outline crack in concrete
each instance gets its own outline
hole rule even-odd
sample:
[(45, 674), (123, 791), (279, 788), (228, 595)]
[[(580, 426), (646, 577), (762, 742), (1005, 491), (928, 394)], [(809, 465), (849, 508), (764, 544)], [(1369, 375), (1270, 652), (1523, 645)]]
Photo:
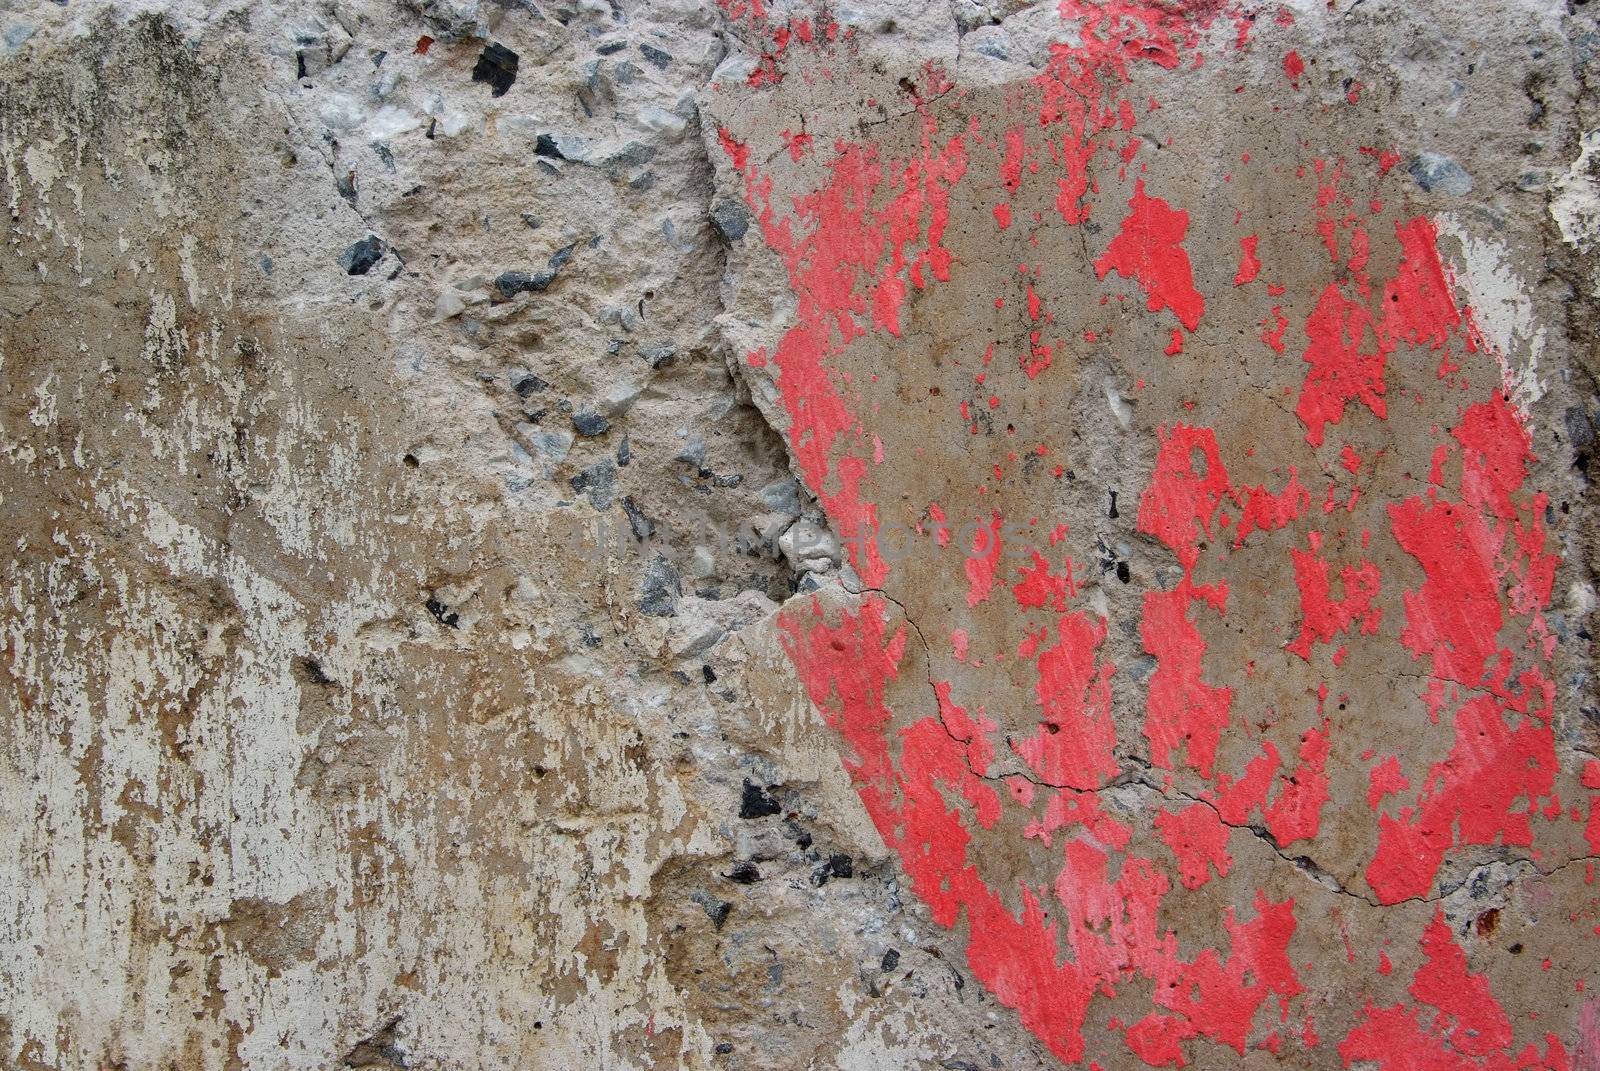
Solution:
[[(1436, 894), (1410, 897), (1386, 903), (1369, 894), (1355, 891), (1307, 855), (1291, 855), (1262, 824), (1228, 822), (1214, 802), (1176, 787), (1164, 787), (1149, 780), (1156, 768), (1148, 759), (1132, 754), (1117, 757), (1119, 773), (1094, 791), (1123, 787), (1138, 787), (1165, 799), (1179, 799), (1209, 808), (1225, 828), (1251, 833), (1301, 876), (1323, 889), (1381, 910), (1408, 904), (1430, 904), (1442, 902), (1461, 890), (1492, 862), (1471, 868), (1456, 882), (1440, 885)], [(1025, 767), (993, 774), (973, 769), (965, 748), (973, 742), (954, 735), (941, 714), (937, 722), (952, 741), (963, 746), (963, 760), (972, 776), (981, 780), (1002, 784), (1017, 776), (1037, 786), (1075, 792), (1084, 790), (1046, 780)], [(925, 665), (924, 677), (938, 705), (937, 685), (932, 673), (933, 657), (924, 633), (903, 602), (882, 588), (868, 587), (854, 589), (844, 585), (844, 590), (854, 595), (877, 595), (896, 606), (923, 650)], [(1575, 856), (1546, 869), (1528, 858), (1499, 861), (1518, 872), (1501, 884), (1499, 892), (1530, 872), (1547, 878), (1572, 865), (1600, 861), (1600, 856)], [(1008, 749), (1014, 745), (1009, 734), (1004, 738)]]

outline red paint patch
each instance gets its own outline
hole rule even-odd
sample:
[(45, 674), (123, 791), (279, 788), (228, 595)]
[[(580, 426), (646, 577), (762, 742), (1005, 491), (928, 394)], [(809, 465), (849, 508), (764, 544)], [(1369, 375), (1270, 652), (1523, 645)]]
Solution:
[(1194, 286), (1190, 259), (1181, 244), (1188, 227), (1188, 212), (1172, 209), (1164, 199), (1147, 197), (1143, 179), (1136, 181), (1135, 192), (1129, 202), (1130, 214), (1124, 219), (1118, 234), (1095, 264), (1096, 273), (1103, 279), (1113, 269), (1126, 278), (1136, 279), (1148, 294), (1148, 308), (1153, 312), (1169, 307), (1188, 331), (1196, 331), (1204, 309), (1204, 299)]
[(1257, 256), (1258, 235), (1251, 235), (1240, 239), (1241, 255), (1240, 264), (1234, 279), (1234, 286), (1241, 286), (1253, 281), (1259, 276), (1262, 265)]
[(1214, 867), (1219, 877), (1227, 876), (1233, 860), (1226, 850), (1229, 831), (1209, 805), (1195, 804), (1175, 813), (1162, 809), (1154, 822), (1163, 840), (1178, 859), (1182, 884), (1187, 889), (1197, 889), (1210, 880), (1210, 870)]
[(1299, 89), (1299, 81), (1305, 71), (1305, 63), (1296, 50), (1291, 50), (1284, 56), (1283, 63), (1284, 73), (1294, 88)]

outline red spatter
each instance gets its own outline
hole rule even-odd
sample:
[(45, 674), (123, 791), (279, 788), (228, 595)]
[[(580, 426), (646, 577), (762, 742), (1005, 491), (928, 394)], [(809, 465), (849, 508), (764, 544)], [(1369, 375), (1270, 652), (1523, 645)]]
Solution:
[(998, 226), (1002, 230), (1008, 229), (1011, 223), (1012, 217), (1011, 205), (1003, 203), (994, 206), (993, 210), (993, 214)]
[(1381, 903), (1387, 904), (1426, 894), (1447, 851), (1456, 843), (1486, 845), (1501, 843), (1527, 847), (1533, 842), (1526, 806), (1516, 807), (1518, 798), (1535, 802), (1551, 793), (1557, 767), (1551, 730), (1543, 717), (1527, 715), (1515, 729), (1508, 725), (1500, 704), (1491, 695), (1479, 695), (1463, 704), (1455, 716), (1456, 742), (1448, 757), (1431, 768), (1415, 807), (1402, 808), (1399, 816), (1379, 815), (1379, 846), (1366, 871), (1366, 879)]
[(1012, 586), (1013, 596), (1021, 609), (1037, 609), (1048, 607), (1058, 612), (1065, 612), (1067, 599), (1077, 594), (1077, 587), (1073, 577), (1073, 564), (1068, 561), (1062, 574), (1053, 573), (1049, 563), (1039, 551), (1031, 550), (1032, 565), (1018, 568), (1022, 579)]
[(1300, 596), (1302, 622), (1299, 636), (1286, 647), (1289, 651), (1309, 662), (1313, 643), (1326, 644), (1358, 622), (1363, 635), (1376, 634), (1381, 616), (1381, 609), (1371, 606), (1379, 591), (1380, 577), (1376, 565), (1364, 559), (1357, 565), (1344, 565), (1339, 572), (1344, 597), (1337, 600), (1330, 598), (1331, 583), (1329, 563), (1319, 556), (1322, 542), (1322, 533), (1314, 531), (1308, 534), (1310, 550), (1291, 549), (1290, 553)]
[(1391, 754), (1369, 771), (1368, 806), (1374, 812), (1378, 811), (1381, 801), (1388, 796), (1402, 792), (1410, 787), (1410, 782), (1403, 773), (1397, 756)]
[[(1590, 797), (1588, 816), (1584, 834), (1592, 854), (1600, 854), (1600, 795)], [(1600, 791), (1600, 760), (1591, 759), (1585, 765), (1581, 782), (1584, 787)], [(1600, 1054), (1600, 1046), (1595, 1050)]]
[(1425, 217), (1419, 216), (1404, 224), (1396, 223), (1396, 231), (1403, 254), (1395, 275), (1384, 288), (1382, 330), (1385, 342), (1390, 346), (1401, 340), (1414, 344), (1426, 343), (1437, 350), (1447, 343), (1451, 331), (1462, 326), (1462, 316), (1456, 305), (1437, 250), (1437, 228)]
[[(1205, 644), (1189, 612), (1192, 602), (1203, 602), (1222, 614), (1226, 599), (1226, 587), (1194, 585), (1191, 574), (1199, 556), (1198, 543), (1202, 533), (1208, 536), (1219, 505), (1231, 489), (1212, 430), (1179, 425), (1161, 432), (1162, 443), (1151, 482), (1140, 502), (1138, 531), (1154, 536), (1173, 550), (1184, 569), (1184, 577), (1171, 592), (1146, 592), (1141, 632), (1146, 650), (1158, 660), (1147, 694), (1145, 730), (1154, 764), (1170, 769), (1173, 748), (1185, 743), (1188, 763), (1207, 777), (1211, 775), (1217, 744), (1230, 719), (1232, 689), (1208, 685), (1202, 678)], [(1194, 455), (1203, 457), (1204, 473), (1195, 471)]]
[[(955, 741), (964, 746), (966, 765), (978, 776), (982, 777), (994, 758), (994, 748), (989, 735), (997, 728), (996, 723), (983, 717), (981, 710), (977, 716), (970, 716), (965, 709), (951, 701), (951, 682), (941, 681), (934, 684), (940, 719), (946, 731)], [(978, 808), (977, 815), (980, 824), (986, 828), (991, 827), (999, 815), (998, 804), (991, 806), (987, 795), (970, 800)]]
[[(1315, 836), (1320, 824), (1320, 814), (1329, 797), (1329, 783), (1325, 770), (1329, 750), (1328, 739), (1329, 725), (1325, 720), (1320, 728), (1308, 730), (1302, 734), (1298, 765), (1287, 777), (1280, 773), (1281, 753), (1270, 741), (1263, 742), (1262, 751), (1247, 764), (1243, 776), (1236, 781), (1229, 774), (1219, 773), (1216, 778), (1217, 791), (1212, 799), (1222, 820), (1230, 826), (1245, 826), (1258, 809), (1273, 840), (1280, 846)], [(1266, 801), (1275, 784), (1279, 794), (1270, 804)]]
[(1532, 1043), (1514, 1053), (1510, 1023), (1484, 976), (1469, 972), (1463, 951), (1455, 941), (1441, 912), (1436, 912), (1420, 943), (1426, 958), (1414, 976), (1408, 992), (1417, 1005), (1396, 1004), (1381, 1008), (1368, 999), (1360, 1020), (1337, 1048), (1347, 1067), (1355, 1061), (1369, 1061), (1381, 1071), (1570, 1071), (1571, 1065), (1564, 1047), (1554, 1035), (1545, 1034), (1543, 1054)]
[[(1150, 483), (1142, 496), (1138, 516), (1138, 531), (1154, 536), (1171, 549), (1187, 570), (1199, 557), (1196, 545), (1202, 535), (1209, 536), (1215, 513), (1232, 488), (1212, 430), (1180, 424), (1159, 430), (1160, 449)], [(1194, 463), (1197, 454), (1203, 462), (1202, 470), (1197, 471)]]
[[(882, 600), (837, 627), (797, 614), (787, 645), (815, 701), (832, 723), (869, 727), (878, 740), (860, 751), (847, 732), (847, 764), (883, 836), (942, 925), (967, 912), (972, 972), (1063, 1060), (1082, 1050), (1081, 1025), (1091, 997), (1138, 976), (1155, 986), (1157, 1010), (1128, 1029), (1128, 1039), (1183, 1061), (1186, 1040), (1206, 1036), (1244, 1050), (1261, 978), (1230, 919), (1234, 950), (1206, 950), (1185, 964), (1156, 920), (1169, 880), (1152, 861), (1126, 855), (1127, 833), (1102, 815), (1093, 791), (1049, 796), (1050, 821), (1030, 823), (1028, 836), (1079, 824), (1063, 842), (1064, 864), (1053, 888), (990, 888), (964, 849), (973, 827), (995, 824), (1000, 806), (1032, 806), (1033, 781), (1009, 782), (1003, 795), (979, 776), (993, 751), (992, 724), (939, 690), (940, 713), (895, 729), (881, 698), (906, 641), (903, 631), (885, 639)], [(751, 165), (749, 151), (724, 135), (724, 149), (745, 178), (747, 197), (769, 243), (788, 265), (802, 336), (774, 355), (797, 456), (869, 587), (889, 573), (875, 553), (875, 508), (858, 497), (863, 462), (852, 455), (875, 439), (847, 410), (848, 379), (829, 379), (831, 359), (869, 330), (896, 334), (905, 293), (950, 275), (938, 202), (962, 177), (954, 169), (929, 179), (948, 150), (929, 121), (920, 157), (881, 161), (872, 146), (837, 144), (824, 189), (795, 201), (790, 215), (771, 211), (772, 182)], [(1144, 635), (1158, 666), (1147, 708), (1146, 735), (1168, 765), (1181, 742), (1189, 764), (1209, 776), (1217, 746), (1205, 754), (1210, 725), (1227, 725), (1231, 692), (1206, 685), (1199, 617), (1226, 607), (1226, 588), (1195, 582), (1200, 540), (1226, 525), (1239, 547), (1251, 531), (1282, 527), (1303, 514), (1310, 497), (1294, 480), (1281, 492), (1231, 487), (1207, 430), (1183, 428), (1205, 461), (1203, 471), (1169, 463), (1141, 500), (1140, 530), (1167, 541), (1185, 570), (1165, 605), (1146, 604)], [(1086, 45), (1055, 49), (1039, 120), (1065, 169), (1122, 140), (1101, 132), (1131, 116), (1116, 95), (1131, 60), (1176, 66), (1183, 22), (1198, 6), (1108, 2), (1065, 6), (1084, 22)], [(1037, 563), (1012, 590), (1021, 605), (1056, 615), (1016, 648), (1038, 669), (1042, 717), (1033, 775), (1049, 780), (1115, 775), (1110, 724), (1101, 738), (1098, 687), (1110, 683), (1109, 667), (1094, 663), (1106, 622), (1070, 609), (1070, 587)], [(1504, 621), (1537, 619), (1550, 591), (1540, 500), (1521, 491), (1526, 464), (1497, 444), (1526, 425), (1485, 410), (1457, 423), (1462, 484), (1455, 505), (1481, 513), (1504, 558), (1495, 578)], [(1403, 342), (1474, 354), (1481, 343), (1457, 311), (1425, 220), (1401, 229), (1402, 264), (1368, 317), (1379, 357)], [(1326, 797), (1327, 723), (1302, 735), (1299, 765), (1290, 773), (1268, 741), (1237, 783), (1218, 773), (1215, 804), (1228, 822), (1245, 822), (1258, 808), (1274, 840), (1311, 835)], [(1463, 843), (1514, 818), (1468, 766), (1472, 712), (1456, 716), (1457, 750), (1433, 770), (1399, 823), (1425, 842), (1424, 859), (1460, 825)], [(1548, 731), (1549, 681), (1514, 670), (1534, 655), (1496, 651), (1495, 668), (1477, 684), (1533, 779), (1513, 801), (1519, 811), (1539, 797), (1539, 733)], [(1362, 236), (1351, 232), (1348, 293), (1369, 305)], [(1435, 717), (1473, 699), (1457, 681), (1436, 681), (1428, 700)], [(1272, 957), (1285, 968), (1293, 905), (1274, 905), (1287, 925), (1272, 928)], [(1034, 331), (1021, 361), (1032, 377), (1050, 362), (1050, 346)], [(1044, 750), (1065, 738), (1085, 757), (1050, 759)], [(1349, 231), (1346, 215), (1330, 200), (1329, 234)], [(1277, 991), (1287, 1034), (1293, 971)], [(1219, 512), (1228, 497), (1241, 506), (1236, 528)], [(1029, 150), (1018, 123), (1018, 185)], [(1297, 1036), (1316, 1045), (1309, 1014)], [(985, 642), (997, 662), (1011, 650)], [(1494, 770), (1511, 778), (1515, 757)], [(1085, 733), (1067, 736), (1075, 715)], [(1467, 336), (1452, 350), (1440, 341)]]
[(1212, 866), (1219, 877), (1226, 877), (1232, 864), (1232, 858), (1226, 850), (1229, 831), (1212, 808), (1202, 804), (1195, 804), (1176, 812), (1171, 812), (1163, 808), (1156, 817), (1155, 824), (1162, 839), (1173, 852), (1179, 863), (1181, 882), (1186, 889), (1197, 889), (1210, 880)]
[(1264, 485), (1235, 488), (1231, 493), (1241, 512), (1235, 531), (1234, 548), (1242, 547), (1253, 531), (1278, 531), (1304, 514), (1311, 501), (1309, 491), (1300, 484), (1296, 467), (1290, 466), (1290, 478), (1280, 492), (1269, 492)]
[(1372, 336), (1371, 316), (1364, 305), (1344, 297), (1337, 284), (1329, 283), (1304, 326), (1309, 343), (1302, 359), (1311, 366), (1303, 383), (1296, 414), (1307, 427), (1306, 440), (1314, 446), (1322, 445), (1325, 425), (1341, 423), (1348, 402), (1358, 401), (1367, 406), (1380, 420), (1386, 418), (1384, 371), (1385, 355)]
[(1299, 756), (1300, 761), (1289, 778), (1280, 780), (1279, 794), (1262, 812), (1268, 830), (1281, 847), (1299, 840), (1314, 838), (1319, 830), (1321, 810), (1329, 800), (1329, 781), (1325, 771), (1329, 749), (1327, 722), (1321, 728), (1308, 730), (1302, 734)]
[(1036, 693), (1042, 716), (1036, 732), (1013, 743), (1014, 750), (1044, 783), (1078, 789), (1095, 789), (1117, 774), (1119, 768), (1114, 755), (1116, 732), (1111, 712), (1113, 664), (1097, 661), (1097, 653), (1107, 634), (1104, 621), (1081, 612), (1059, 614), (1056, 624), (1056, 643), (1043, 648), (1047, 630), (1026, 639), (1018, 657), (1034, 657), (1038, 678)]
[(1232, 938), (1233, 953), (1224, 965), (1214, 950), (1202, 950), (1192, 964), (1180, 965), (1167, 977), (1175, 984), (1157, 985), (1155, 1003), (1175, 1015), (1154, 1012), (1128, 1030), (1129, 1049), (1139, 1055), (1140, 1049), (1169, 1052), (1173, 1043), (1202, 1036), (1231, 1047), (1242, 1056), (1254, 1016), (1270, 994), (1277, 993), (1282, 999), (1295, 995), (1302, 989), (1285, 951), (1295, 928), (1292, 900), (1274, 904), (1258, 892), (1254, 902), (1257, 918), (1241, 925), (1230, 907), (1226, 924)]
[(974, 533), (973, 544), (964, 564), (964, 570), (968, 581), (967, 606), (975, 606), (988, 599), (993, 589), (996, 568), (1003, 550), (1002, 542), (1002, 518), (996, 512), (988, 526), (978, 526)]
[(1181, 243), (1187, 231), (1189, 218), (1186, 211), (1172, 209), (1165, 200), (1146, 196), (1144, 180), (1136, 180), (1134, 196), (1129, 200), (1130, 214), (1124, 219), (1118, 234), (1095, 264), (1097, 275), (1102, 279), (1113, 269), (1126, 278), (1135, 279), (1148, 294), (1148, 308), (1153, 312), (1169, 307), (1188, 331), (1196, 331), (1204, 309), (1204, 298), (1195, 288), (1190, 260)]
[(1431, 656), (1434, 677), (1474, 687), (1496, 670), (1500, 649), (1497, 636), (1504, 619), (1499, 596), (1498, 546), (1490, 526), (1481, 513), (1462, 504), (1414, 497), (1388, 507), (1393, 533), (1400, 546), (1420, 563), (1425, 579), (1420, 589), (1403, 595), (1407, 621), (1400, 638), (1415, 657)]
[(1305, 63), (1296, 50), (1290, 50), (1283, 58), (1283, 68), (1286, 76), (1294, 88), (1299, 89), (1299, 81), (1305, 71)]
[[(828, 359), (864, 332), (857, 319), (871, 307), (873, 325), (897, 335), (900, 303), (906, 290), (905, 276), (918, 288), (949, 277), (950, 256), (940, 243), (948, 217), (948, 192), (965, 172), (965, 149), (959, 136), (938, 147), (926, 143), (922, 157), (886, 170), (873, 147), (840, 143), (826, 186), (794, 201), (796, 215), (780, 217), (770, 203), (772, 183), (751, 163), (748, 149), (722, 129), (718, 140), (735, 168), (745, 176), (746, 198), (768, 245), (783, 259), (798, 306), (797, 323), (782, 339), (772, 362), (779, 368), (778, 388), (791, 421), (790, 436), (804, 479), (818, 496), (850, 554), (852, 565), (868, 586), (879, 586), (888, 571), (877, 552), (875, 507), (859, 499), (865, 461), (846, 453), (836, 459), (833, 452), (858, 426), (826, 368)], [(881, 210), (871, 208), (874, 193), (884, 186), (886, 174), (897, 192)], [(925, 233), (922, 249), (908, 258), (907, 251)]]
[(813, 142), (813, 136), (803, 131), (797, 134), (787, 129), (781, 134), (787, 151), (791, 159), (797, 162), (811, 149)]
[[(1386, 175), (1401, 159), (1400, 154), (1392, 149), (1383, 150), (1373, 147), (1360, 147), (1359, 152), (1364, 155), (1370, 156), (1376, 159), (1378, 163), (1380, 175)], [(1374, 214), (1382, 208), (1374, 208)]]
[(1178, 355), (1183, 352), (1183, 335), (1179, 329), (1174, 328), (1171, 333), (1171, 338), (1168, 344), (1163, 351), (1166, 356), (1170, 357)]
[(1262, 264), (1257, 255), (1259, 236), (1251, 235), (1240, 239), (1241, 255), (1240, 264), (1234, 279), (1234, 286), (1241, 286), (1253, 281), (1259, 276)]
[[(905, 630), (887, 636), (883, 600), (870, 595), (856, 616), (843, 611), (837, 626), (828, 624), (815, 598), (810, 613), (780, 615), (784, 646), (818, 709), (849, 745), (844, 761), (882, 838), (901, 860), (914, 888), (940, 925), (951, 926), (965, 908), (971, 933), (966, 960), (974, 975), (1063, 1061), (1082, 1058), (1082, 1025), (1092, 994), (1132, 970), (1152, 979), (1174, 978), (1181, 986), (1156, 992), (1177, 1040), (1206, 1035), (1241, 1050), (1256, 1011), (1270, 993), (1285, 999), (1302, 991), (1285, 951), (1295, 929), (1292, 900), (1276, 904), (1257, 894), (1254, 920), (1240, 923), (1229, 909), (1225, 921), (1233, 948), (1226, 962), (1209, 948), (1186, 964), (1157, 929), (1156, 916), (1168, 882), (1147, 859), (1126, 858), (1116, 883), (1106, 881), (1108, 850), (1124, 850), (1129, 831), (1100, 813), (1093, 794), (1053, 797), (1047, 819), (1052, 830), (1081, 823), (1088, 837), (1069, 839), (1054, 892), (1064, 909), (1060, 921), (1046, 922), (1038, 892), (1024, 884), (1018, 890), (1023, 912), (1018, 919), (985, 883), (965, 853), (970, 836), (939, 790), (944, 785), (967, 800), (981, 826), (995, 821), (1002, 798), (969, 768), (974, 743), (983, 730), (939, 690), (941, 719), (924, 718), (901, 731), (900, 763), (892, 759), (886, 731), (893, 718), (883, 700), (905, 650)], [(1065, 937), (1072, 953), (1063, 963), (1060, 938)]]
[(1010, 193), (1014, 194), (1020, 188), (1024, 161), (1026, 154), (1024, 129), (1021, 125), (1012, 125), (1005, 131), (1005, 155), (1000, 166), (1000, 173), (1003, 186)]
[(1480, 1056), (1509, 1045), (1512, 1035), (1509, 1019), (1494, 997), (1484, 976), (1470, 973), (1464, 952), (1456, 943), (1442, 913), (1438, 912), (1425, 931), (1421, 944), (1426, 960), (1418, 969), (1409, 988), (1412, 998), (1436, 1008), (1455, 1019), (1457, 1025), (1449, 1037), (1453, 1047), (1466, 1054)]

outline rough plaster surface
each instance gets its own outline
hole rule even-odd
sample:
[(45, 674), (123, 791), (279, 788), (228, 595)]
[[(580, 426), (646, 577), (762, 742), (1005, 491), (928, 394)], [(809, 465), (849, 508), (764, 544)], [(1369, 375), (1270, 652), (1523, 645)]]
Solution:
[(0, 531), (11, 548), (0, 598), (0, 1066), (26, 1068), (717, 1068), (1368, 1067), (1430, 1071), (1600, 1068), (1600, 718), (1592, 674), (1598, 183), (1595, 172), (1600, 33), (1586, 4), (1369, 0), (764, 4), (759, 1), (71, 3), (0, 12), (0, 183), (9, 212), (0, 301)]

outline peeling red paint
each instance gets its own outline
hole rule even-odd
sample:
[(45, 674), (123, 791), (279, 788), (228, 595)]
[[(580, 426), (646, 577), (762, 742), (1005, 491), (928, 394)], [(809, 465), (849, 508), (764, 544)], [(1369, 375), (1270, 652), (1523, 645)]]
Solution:
[(1257, 255), (1259, 236), (1251, 235), (1240, 239), (1241, 254), (1240, 263), (1234, 279), (1234, 286), (1241, 286), (1253, 281), (1259, 276), (1262, 265)]
[[(1279, 847), (1316, 838), (1331, 800), (1336, 749), (1372, 760), (1340, 718), (1352, 660), (1397, 645), (1421, 665), (1423, 702), (1454, 746), (1440, 761), (1390, 754), (1366, 769), (1367, 820), (1379, 847), (1360, 871), (1382, 905), (1428, 895), (1447, 855), (1461, 844), (1535, 849), (1531, 814), (1559, 817), (1547, 625), (1556, 557), (1547, 547), (1543, 497), (1526, 486), (1532, 458), (1527, 420), (1479, 369), (1450, 429), (1436, 429), (1426, 491), (1368, 506), (1389, 448), (1364, 437), (1412, 387), (1400, 374), (1423, 356), (1450, 377), (1489, 356), (1439, 257), (1435, 224), (1421, 216), (1386, 227), (1360, 220), (1341, 184), (1386, 175), (1399, 158), (1392, 150), (1306, 164), (1317, 188), (1301, 229), (1325, 274), (1308, 288), (1270, 283), (1260, 339), (1284, 354), (1290, 314), (1304, 318), (1301, 363), (1254, 354), (1299, 379), (1296, 453), (1256, 461), (1271, 477), (1248, 487), (1228, 474), (1241, 446), (1227, 428), (1168, 421), (1157, 433), (1155, 469), (1139, 496), (1136, 527), (1182, 570), (1141, 592), (1138, 636), (1155, 665), (1143, 687), (1105, 654), (1117, 624), (1080, 602), (1082, 568), (1065, 555), (1070, 533), (1049, 516), (1029, 520), (1053, 535), (1048, 554), (1006, 528), (1001, 497), (1037, 456), (1071, 451), (1024, 421), (1058, 354), (1070, 375), (1078, 347), (1139, 338), (1116, 318), (1120, 297), (1108, 293), (1102, 320), (1068, 324), (1039, 235), (1048, 227), (1079, 227), (1127, 192), (1117, 169), (1133, 169), (1138, 115), (1123, 94), (1140, 64), (1175, 70), (1223, 5), (1062, 0), (1081, 43), (1052, 45), (1050, 61), (993, 129), (975, 117), (953, 138), (942, 132), (930, 102), (946, 76), (932, 68), (913, 92), (922, 144), (896, 160), (870, 142), (787, 148), (826, 179), (780, 207), (772, 179), (728, 131), (720, 137), (767, 244), (784, 263), (798, 311), (777, 352), (747, 358), (774, 367), (796, 458), (869, 589), (900, 579), (878, 552), (866, 449), (879, 461), (890, 418), (861, 407), (837, 360), (864, 335), (891, 342), (911, 326), (911, 296), (970, 270), (943, 244), (954, 198), (970, 171), (988, 239), (1021, 250), (1022, 309), (1014, 275), (981, 302), (1012, 321), (956, 359), (984, 358), (960, 405), (963, 441), (1020, 437), (974, 473), (985, 505), (947, 602), (961, 616), (927, 670), (937, 709), (888, 709), (907, 641), (879, 594), (825, 616), (820, 603), (781, 618), (785, 647), (816, 706), (844, 740), (844, 762), (877, 829), (940, 926), (966, 918), (970, 972), (1062, 1061), (1086, 1058), (1084, 1029), (1094, 1000), (1149, 983), (1148, 1007), (1114, 1024), (1130, 1054), (1154, 1066), (1188, 1063), (1198, 1040), (1280, 1054), (1322, 1043), (1289, 954), (1296, 904), (1255, 890), (1250, 921), (1225, 912), (1226, 946), (1179, 955), (1177, 939), (1157, 923), (1170, 898), (1211, 895), (1247, 873), (1228, 850), (1235, 830), (1251, 826)], [(1418, 941), (1424, 960), (1399, 1003), (1369, 999), (1337, 1048), (1341, 1059), (1426, 1071), (1567, 1066), (1555, 1037), (1513, 1054), (1507, 1017), (1437, 917)], [(1119, 227), (1092, 269), (1138, 283), (1146, 310), (1194, 335), (1207, 312), (1188, 247), (1190, 213), (1170, 202), (1145, 157)], [(1295, 577), (1298, 626), (1256, 644), (1242, 679), (1220, 635), (1256, 624), (1231, 618), (1227, 565), (1235, 554), (1277, 559)], [(985, 870), (974, 839), (1015, 829), (1054, 852), (1060, 868), (1035, 880), (1002, 881)], [(1109, 782), (1130, 771), (1118, 751), (1148, 759), (1174, 797), (1141, 829), (1118, 821)], [(1005, 664), (1020, 695), (963, 695), (933, 667), (948, 657), (970, 666)], [(1287, 659), (1321, 684), (1260, 711), (1271, 658)], [(1143, 740), (1118, 740), (1112, 702), (1143, 699)], [(1235, 286), (1259, 280), (1258, 234), (1240, 238)], [(1600, 795), (1571, 810), (1593, 848), (1600, 842)], [(792, 35), (770, 34), (773, 85)], [(941, 510), (930, 506), (937, 546), (952, 541)], [(1291, 50), (1283, 71), (1298, 86), (1306, 64)], [(1346, 439), (1336, 461), (1323, 448), (1331, 425)], [(1229, 264), (1200, 264), (1202, 280), (1227, 280)], [(1184, 352), (1184, 332), (1172, 327), (1167, 357)], [(1214, 293), (1216, 309), (1255, 293)], [(1379, 602), (1397, 597), (1404, 614), (1383, 615)], [(1378, 952), (1374, 985), (1394, 967)], [(1006, 760), (1014, 773), (990, 779), (989, 767)], [(1380, 286), (1367, 271), (1397, 265)], [(1600, 762), (1582, 784), (1600, 791)], [(1032, 208), (1055, 200), (1049, 223)]]
[(1204, 309), (1204, 298), (1195, 288), (1190, 260), (1181, 244), (1188, 228), (1188, 213), (1182, 210), (1173, 210), (1164, 199), (1147, 197), (1143, 179), (1136, 181), (1135, 192), (1129, 202), (1130, 214), (1124, 219), (1119, 232), (1095, 265), (1096, 273), (1103, 278), (1113, 269), (1126, 278), (1136, 279), (1148, 294), (1148, 308), (1153, 312), (1169, 307), (1188, 331), (1196, 331)]
[(1294, 87), (1298, 89), (1300, 79), (1305, 71), (1305, 63), (1296, 50), (1291, 50), (1284, 55), (1283, 64), (1284, 73)]

